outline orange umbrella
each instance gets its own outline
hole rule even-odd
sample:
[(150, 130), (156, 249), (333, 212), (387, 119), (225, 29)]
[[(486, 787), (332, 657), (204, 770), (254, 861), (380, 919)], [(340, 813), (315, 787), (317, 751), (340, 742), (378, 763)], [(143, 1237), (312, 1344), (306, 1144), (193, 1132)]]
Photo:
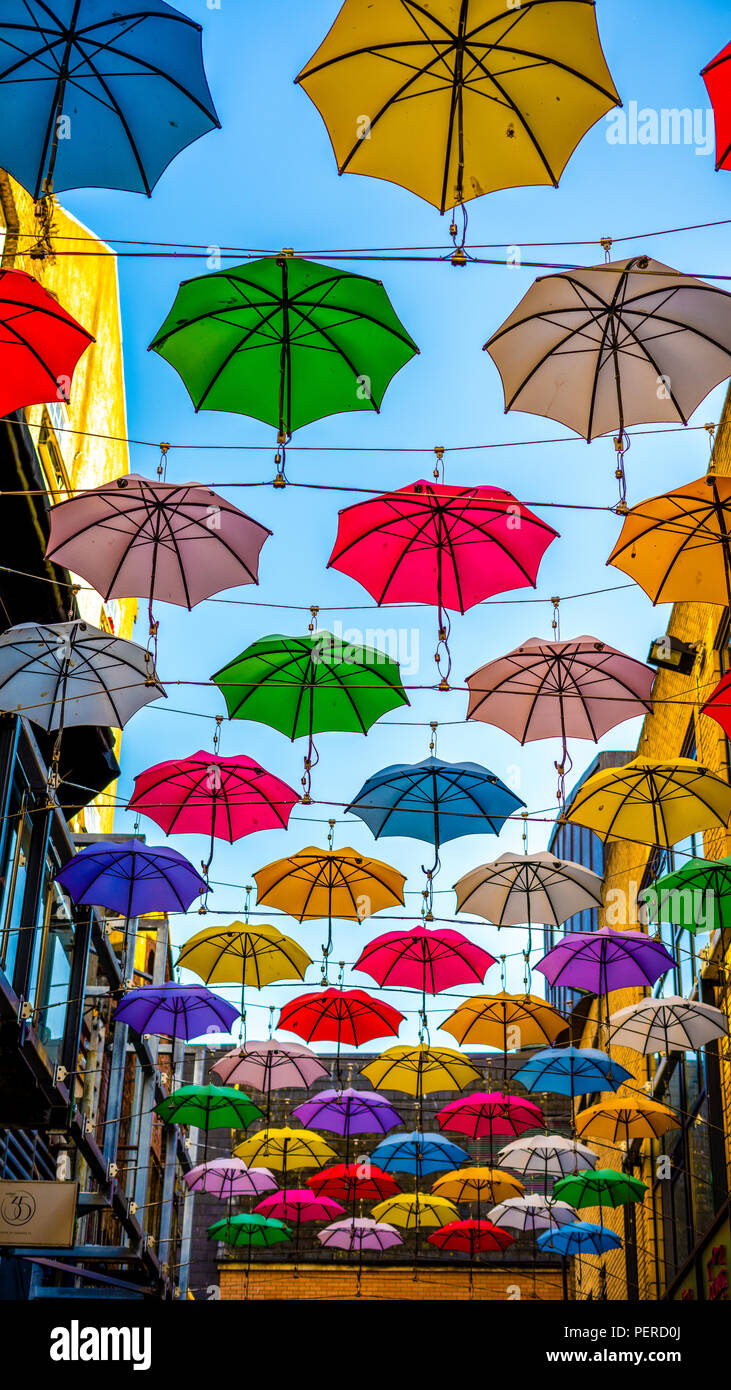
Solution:
[(646, 592), (654, 604), (679, 601), (701, 601), (727, 606), (731, 601), (731, 478), (708, 475), (669, 492), (643, 501), (627, 513), (619, 538), (607, 562), (628, 575)]

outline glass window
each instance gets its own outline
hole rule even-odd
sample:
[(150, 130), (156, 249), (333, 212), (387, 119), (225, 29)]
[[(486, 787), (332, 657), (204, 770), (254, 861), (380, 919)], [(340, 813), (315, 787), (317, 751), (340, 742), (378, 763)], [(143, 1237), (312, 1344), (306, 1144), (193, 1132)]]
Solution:
[(22, 808), (17, 819), (13, 820), (8, 838), (6, 861), (0, 884), (0, 967), (11, 982), (18, 950), (23, 901), (26, 884), (28, 858), (30, 853), (32, 827), (30, 819)]

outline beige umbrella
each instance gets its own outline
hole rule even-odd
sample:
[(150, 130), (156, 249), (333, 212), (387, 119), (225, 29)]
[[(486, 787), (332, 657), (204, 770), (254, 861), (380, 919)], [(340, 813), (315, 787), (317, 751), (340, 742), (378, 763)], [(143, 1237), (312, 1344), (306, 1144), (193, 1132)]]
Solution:
[(528, 855), (508, 852), (489, 863), (476, 867), (461, 877), (454, 886), (457, 897), (457, 911), (474, 913), (499, 926), (513, 926), (533, 923), (559, 925), (580, 911), (600, 906), (602, 901), (602, 880), (600, 876), (582, 865), (559, 859), (546, 850)]

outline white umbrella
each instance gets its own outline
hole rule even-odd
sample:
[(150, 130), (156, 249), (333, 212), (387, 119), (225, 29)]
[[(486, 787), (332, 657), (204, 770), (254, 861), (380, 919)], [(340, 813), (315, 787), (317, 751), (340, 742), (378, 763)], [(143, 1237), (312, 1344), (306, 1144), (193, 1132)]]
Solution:
[(530, 923), (559, 925), (580, 911), (602, 905), (602, 880), (599, 875), (579, 864), (558, 859), (547, 851), (527, 855), (507, 852), (494, 861), (477, 867), (461, 877), (454, 886), (457, 897), (457, 912), (473, 912), (498, 926), (522, 925)]
[(136, 644), (98, 629), (81, 620), (53, 624), (26, 623), (12, 627), (0, 637), (0, 708), (3, 712), (23, 714), (46, 731), (61, 730), (65, 727), (85, 725), (122, 727), (140, 708), (166, 694), (158, 680), (151, 654)]
[(678, 996), (668, 996), (660, 998), (647, 997), (612, 1014), (609, 1020), (611, 1042), (621, 1044), (641, 1053), (665, 1052), (695, 1050), (729, 1032), (729, 1022), (724, 1013), (718, 1008)]
[(594, 1168), (598, 1161), (598, 1155), (586, 1145), (559, 1135), (540, 1135), (517, 1139), (499, 1151), (498, 1161), (507, 1168), (522, 1175), (535, 1175), (542, 1178), (557, 1177)]
[(576, 1223), (579, 1219), (577, 1211), (567, 1203), (533, 1194), (528, 1196), (512, 1198), (498, 1204), (489, 1211), (488, 1219), (498, 1227), (533, 1233), (555, 1227)]

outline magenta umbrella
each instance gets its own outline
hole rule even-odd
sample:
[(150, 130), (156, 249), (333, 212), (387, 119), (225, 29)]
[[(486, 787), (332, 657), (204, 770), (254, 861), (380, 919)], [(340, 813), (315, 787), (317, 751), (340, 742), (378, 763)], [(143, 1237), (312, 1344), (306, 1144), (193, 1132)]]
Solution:
[(316, 1196), (308, 1189), (283, 1189), (264, 1198), (254, 1209), (256, 1213), (268, 1218), (273, 1218), (289, 1222), (295, 1226), (295, 1262), (299, 1253), (299, 1240), (301, 1223), (310, 1222), (320, 1222), (331, 1221), (346, 1215), (345, 1209), (337, 1202), (327, 1196)]
[(366, 945), (353, 968), (369, 975), (379, 985), (421, 990), (424, 1009), (426, 993), (434, 995), (459, 985), (481, 983), (495, 960), (487, 951), (472, 942), (461, 933), (450, 928), (429, 929), (419, 924), (411, 928), (384, 933)]
[(228, 1052), (212, 1066), (211, 1073), (224, 1084), (248, 1086), (266, 1096), (266, 1125), (270, 1124), (271, 1092), (278, 1089), (308, 1089), (314, 1082), (328, 1076), (328, 1069), (312, 1051), (302, 1044), (285, 1042), (275, 1039), (248, 1041)]
[(474, 1092), (451, 1101), (436, 1113), (440, 1129), (467, 1135), (474, 1139), (488, 1135), (490, 1148), (490, 1161), (492, 1165), (493, 1135), (508, 1135), (516, 1137), (532, 1129), (541, 1128), (544, 1122), (542, 1109), (534, 1102), (525, 1098), (496, 1092)]

